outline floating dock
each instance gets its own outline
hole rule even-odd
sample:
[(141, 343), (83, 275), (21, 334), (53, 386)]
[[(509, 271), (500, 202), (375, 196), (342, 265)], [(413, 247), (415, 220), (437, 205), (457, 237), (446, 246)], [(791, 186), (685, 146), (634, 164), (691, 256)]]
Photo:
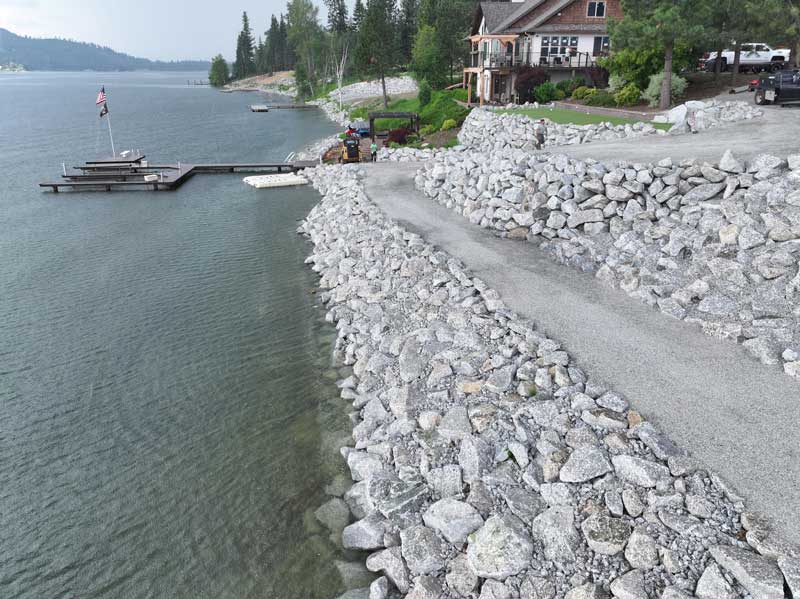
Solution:
[(259, 104), (255, 105), (251, 105), (250, 108), (251, 112), (269, 112), (270, 110), (291, 109), (309, 109), (318, 107), (312, 104), (271, 104), (267, 105), (263, 104)]
[(243, 173), (295, 173), (302, 169), (316, 166), (319, 163), (312, 161), (298, 161), (278, 163), (224, 163), (202, 164), (181, 163), (173, 164), (149, 164), (143, 154), (131, 159), (119, 157), (109, 159), (86, 162), (83, 166), (73, 167), (78, 173), (67, 173), (65, 167), (61, 181), (39, 183), (40, 188), (49, 189), (56, 193), (63, 189), (86, 191), (110, 191), (118, 189), (156, 191), (170, 191), (178, 188), (189, 179), (198, 174)]

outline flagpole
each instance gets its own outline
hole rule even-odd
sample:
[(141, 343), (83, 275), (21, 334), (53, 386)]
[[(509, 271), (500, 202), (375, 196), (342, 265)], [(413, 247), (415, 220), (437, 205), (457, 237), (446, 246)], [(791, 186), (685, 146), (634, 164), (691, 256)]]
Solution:
[(112, 157), (116, 157), (115, 150), (113, 136), (111, 124), (110, 119), (110, 114), (108, 111), (105, 116), (106, 116), (108, 125), (110, 140), (111, 145), (112, 149)]

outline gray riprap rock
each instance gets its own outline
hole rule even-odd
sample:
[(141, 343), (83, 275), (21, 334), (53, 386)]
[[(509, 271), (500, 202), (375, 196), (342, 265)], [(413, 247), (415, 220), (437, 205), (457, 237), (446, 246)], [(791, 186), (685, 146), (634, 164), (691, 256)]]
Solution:
[(389, 580), (384, 576), (382, 576), (372, 582), (369, 588), (370, 590), (369, 599), (387, 599), (389, 592)]
[(512, 599), (511, 591), (504, 583), (497, 580), (486, 580), (481, 589), (481, 593), (479, 599)]
[(369, 585), (375, 578), (374, 574), (369, 571), (365, 566), (363, 561), (351, 562), (340, 560), (335, 560), (334, 563), (338, 571), (343, 584), (347, 588), (363, 588)]
[(414, 574), (428, 574), (443, 569), (449, 552), (449, 547), (433, 530), (425, 526), (417, 525), (402, 530), (400, 534), (402, 555), (410, 571)]
[(629, 564), (636, 569), (648, 570), (658, 565), (659, 561), (658, 546), (655, 540), (650, 535), (643, 531), (635, 530), (631, 535), (626, 546), (624, 555)]
[(372, 554), (366, 559), (366, 568), (372, 572), (383, 572), (397, 589), (406, 594), (410, 587), (410, 575), (401, 554), (401, 549), (398, 545)]
[(514, 374), (514, 366), (506, 366), (496, 370), (487, 378), (484, 387), (489, 390), (497, 394), (501, 394), (508, 390), (512, 382)]
[(411, 382), (422, 377), (427, 367), (429, 355), (423, 351), (423, 345), (416, 339), (412, 337), (406, 340), (402, 348), (398, 361), (400, 378), (405, 382)]
[(439, 468), (431, 469), (425, 476), (427, 483), (440, 498), (455, 496), (459, 496), (463, 494), (463, 486), (461, 473), (461, 469), (458, 465), (450, 464)]
[(751, 595), (755, 599), (784, 599), (783, 587), (784, 583), (784, 578), (776, 563), (753, 552), (739, 547), (718, 545), (710, 548), (710, 553), (717, 563), (732, 574), (737, 580)]
[(314, 513), (316, 518), (320, 522), (334, 534), (341, 534), (342, 530), (347, 526), (350, 520), (350, 511), (346, 503), (340, 498), (334, 497), (318, 508)]
[(604, 218), (602, 210), (596, 209), (591, 209), (589, 210), (579, 211), (569, 216), (567, 220), (567, 226), (574, 229), (586, 223), (603, 222)]
[(726, 150), (719, 162), (719, 169), (726, 172), (739, 174), (745, 172), (744, 164), (734, 156), (734, 155), (730, 150)]
[(538, 494), (526, 488), (518, 486), (511, 486), (501, 490), (502, 496), (512, 513), (521, 519), (526, 525), (531, 525), (533, 521), (547, 506)]
[(659, 479), (670, 478), (670, 472), (667, 467), (652, 461), (632, 456), (624, 455), (618, 455), (611, 458), (617, 477), (622, 480), (639, 486), (648, 488), (655, 487)]
[(717, 564), (712, 562), (705, 569), (697, 584), (695, 591), (695, 595), (700, 599), (737, 599), (738, 597), (731, 586), (723, 576)]
[(724, 190), (727, 185), (724, 183), (709, 183), (699, 185), (684, 195), (682, 203), (700, 202), (709, 200)]
[(416, 484), (397, 479), (393, 473), (379, 473), (370, 478), (368, 485), (369, 496), (373, 504), (382, 515), (402, 527), (414, 524), (419, 522), (419, 510), (429, 496), (428, 486), (422, 483)]
[(678, 513), (662, 509), (658, 511), (658, 516), (663, 524), (680, 535), (685, 536), (704, 536), (705, 530), (702, 521), (695, 517), (684, 513)]
[(739, 232), (738, 241), (739, 247), (746, 250), (751, 249), (764, 244), (766, 240), (765, 236), (752, 227), (746, 226)]
[(737, 308), (737, 302), (726, 296), (719, 294), (714, 294), (703, 298), (698, 306), (698, 310), (705, 313), (717, 316), (723, 316), (731, 314), (735, 312)]
[(443, 590), (440, 581), (436, 578), (432, 576), (421, 576), (415, 579), (412, 591), (406, 596), (406, 599), (438, 599), (441, 597)]
[(634, 489), (624, 489), (622, 493), (622, 498), (625, 509), (630, 516), (637, 517), (643, 513), (645, 506), (638, 494)]
[(570, 488), (567, 484), (561, 483), (551, 483), (547, 484), (542, 484), (539, 489), (539, 493), (546, 504), (550, 506), (563, 505), (572, 505), (574, 501)]
[(502, 516), (496, 515), (489, 518), (484, 525), (470, 536), (467, 554), (470, 564), (475, 574), (483, 578), (503, 580), (510, 576), (517, 574), (530, 566), (530, 562), (533, 554), (533, 542), (523, 523), (513, 515), (507, 514)]
[(782, 557), (778, 559), (778, 565), (784, 576), (787, 584), (792, 593), (793, 597), (800, 598), (800, 558)]
[(468, 597), (477, 588), (479, 580), (477, 576), (472, 570), (469, 564), (468, 557), (464, 554), (459, 554), (449, 562), (445, 578), (447, 586), (455, 593), (463, 597)]
[(632, 431), (654, 454), (658, 459), (665, 460), (672, 456), (681, 456), (686, 455), (685, 451), (681, 449), (665, 436), (658, 432), (653, 425), (648, 422), (644, 422), (634, 427)]
[(479, 437), (473, 436), (468, 436), (461, 443), (458, 461), (461, 468), (464, 481), (471, 483), (480, 479), (484, 472), (488, 470), (493, 464), (494, 458), (494, 454), (493, 450), (489, 444)]
[(456, 406), (447, 411), (443, 417), (437, 429), (440, 435), (449, 440), (460, 440), (472, 433), (472, 426), (469, 420), (466, 407), (462, 406)]
[(580, 527), (590, 548), (595, 552), (606, 555), (614, 555), (623, 550), (631, 534), (631, 526), (620, 519), (600, 514), (594, 514), (585, 520)]
[(712, 502), (701, 495), (687, 495), (685, 498), (685, 503), (687, 511), (692, 515), (701, 518), (710, 518), (713, 514), (714, 506)]
[(354, 481), (362, 481), (367, 479), (374, 474), (383, 470), (386, 466), (379, 456), (362, 451), (350, 451), (347, 456), (347, 463)]
[(562, 482), (575, 483), (582, 483), (604, 475), (612, 470), (612, 466), (607, 457), (606, 452), (597, 447), (589, 446), (582, 446), (575, 449), (559, 472), (559, 477)]
[(386, 528), (386, 523), (378, 514), (373, 514), (344, 528), (342, 535), (343, 546), (348, 549), (371, 550), (378, 549), (384, 547), (384, 535)]
[(608, 599), (608, 594), (600, 586), (589, 583), (572, 589), (565, 594), (565, 599)]
[(522, 582), (519, 587), (519, 599), (554, 599), (556, 592), (555, 586), (547, 577), (532, 576), (528, 576)]
[(483, 519), (474, 507), (464, 502), (449, 498), (445, 498), (434, 503), (423, 513), (423, 520), (428, 527), (438, 531), (451, 543), (458, 545), (464, 543), (469, 535), (483, 524)]
[(608, 409), (618, 413), (623, 413), (627, 411), (629, 407), (628, 401), (621, 395), (613, 391), (608, 391), (596, 399), (596, 402), (600, 407)]
[(660, 598), (661, 599), (692, 599), (692, 596), (677, 588), (673, 586), (665, 588)]
[(649, 599), (644, 586), (644, 578), (642, 572), (638, 570), (632, 570), (617, 578), (611, 583), (610, 588), (613, 596), (622, 599)]
[(543, 543), (546, 558), (553, 561), (568, 562), (575, 559), (575, 551), (580, 541), (579, 536), (574, 524), (574, 515), (572, 506), (553, 506), (534, 519), (532, 529), (534, 537)]
[(581, 419), (587, 424), (594, 427), (609, 430), (623, 431), (628, 429), (628, 425), (627, 419), (622, 415), (610, 410), (601, 409), (595, 410), (586, 410), (582, 412)]
[(771, 365), (779, 364), (780, 358), (780, 352), (778, 347), (768, 339), (761, 337), (757, 337), (743, 342), (742, 345), (752, 356), (756, 358), (764, 364)]

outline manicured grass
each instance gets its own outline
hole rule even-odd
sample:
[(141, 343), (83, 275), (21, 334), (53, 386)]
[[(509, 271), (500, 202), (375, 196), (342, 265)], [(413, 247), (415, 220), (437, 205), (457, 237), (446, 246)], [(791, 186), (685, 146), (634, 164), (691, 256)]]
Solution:
[[(546, 118), (555, 123), (562, 124), (572, 124), (579, 125), (596, 124), (604, 122), (610, 122), (615, 125), (632, 124), (636, 122), (641, 122), (634, 119), (630, 119), (583, 112), (574, 110), (557, 108), (523, 108), (497, 111), (515, 114), (521, 114), (533, 119)], [(661, 129), (668, 130), (671, 126), (670, 124), (656, 123), (650, 123), (655, 127)]]

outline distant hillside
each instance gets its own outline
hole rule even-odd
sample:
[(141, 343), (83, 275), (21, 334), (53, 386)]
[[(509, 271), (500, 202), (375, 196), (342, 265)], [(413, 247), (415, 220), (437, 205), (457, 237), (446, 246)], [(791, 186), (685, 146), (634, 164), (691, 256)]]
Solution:
[(0, 64), (14, 63), (22, 65), (28, 70), (80, 71), (85, 70), (108, 71), (150, 70), (173, 71), (208, 71), (210, 62), (200, 61), (186, 61), (164, 62), (133, 57), (99, 45), (58, 39), (42, 39), (19, 36), (0, 27)]

